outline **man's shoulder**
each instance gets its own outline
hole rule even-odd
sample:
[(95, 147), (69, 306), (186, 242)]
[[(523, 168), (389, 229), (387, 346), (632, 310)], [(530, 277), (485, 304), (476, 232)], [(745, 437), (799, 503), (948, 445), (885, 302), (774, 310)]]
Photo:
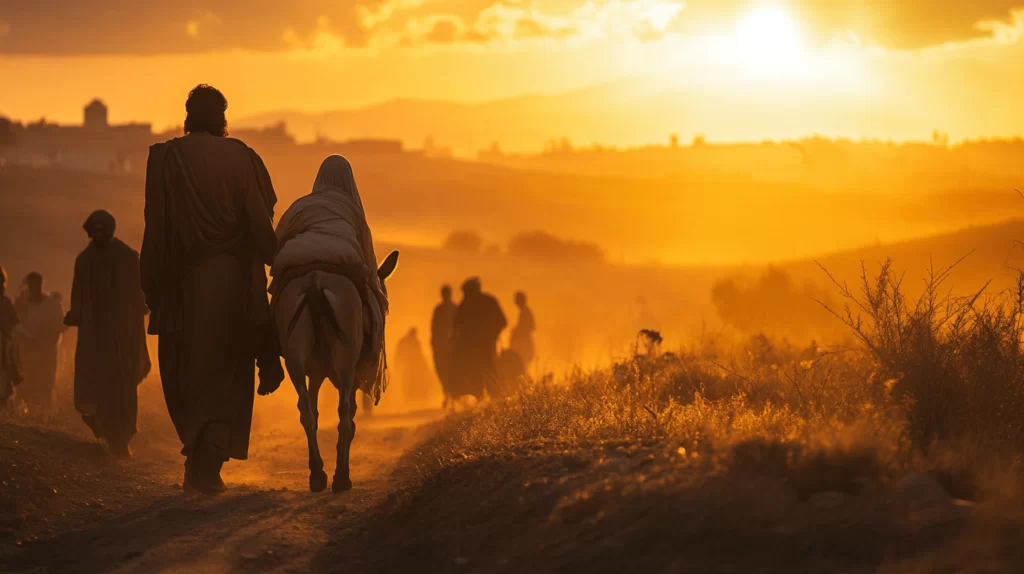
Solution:
[(151, 144), (149, 147), (150, 154), (163, 151), (167, 147), (171, 144), (181, 139), (181, 137), (176, 137), (165, 141)]
[(78, 255), (75, 260), (76, 266), (88, 260), (91, 256), (94, 248), (91, 241)]
[(222, 139), (235, 145), (241, 146), (243, 149), (255, 151), (250, 147), (243, 141), (237, 138), (231, 137), (226, 137)]
[(124, 257), (131, 257), (138, 258), (139, 256), (138, 252), (133, 248), (119, 239), (114, 237), (111, 244), (111, 247), (117, 250), (118, 254)]

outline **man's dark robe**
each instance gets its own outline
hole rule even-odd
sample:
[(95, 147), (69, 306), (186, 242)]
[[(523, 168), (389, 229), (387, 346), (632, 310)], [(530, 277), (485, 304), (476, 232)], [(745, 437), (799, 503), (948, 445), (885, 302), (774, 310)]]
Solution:
[(498, 383), (497, 360), (497, 344), (499, 336), (507, 324), (507, 320), (497, 300), (492, 296), (485, 293), (471, 293), (466, 295), (456, 311), (454, 322), (453, 350), (451, 370), (451, 395), (455, 397), (470, 395), (482, 398), (484, 389), (494, 394)]
[(450, 301), (443, 301), (433, 311), (431, 326), (431, 346), (435, 369), (446, 395), (452, 395), (449, 391), (452, 347), (452, 338), (454, 319), (457, 309), (457, 305)]
[(141, 256), (142, 286), (152, 313), (149, 333), (159, 335), (159, 365), (168, 410), (183, 445), (182, 453), (190, 457), (200, 435), (213, 444), (222, 460), (247, 458), (254, 394), (254, 361), (271, 323), (263, 264), (272, 264), (277, 246), (271, 214), (276, 200), (269, 176), (258, 155), (238, 140), (197, 133), (151, 146), (147, 169), (145, 221), (146, 226)]
[(71, 298), (71, 307), (64, 321), (66, 325), (78, 327), (75, 359), (74, 404), (96, 436), (112, 444), (127, 443), (136, 432), (137, 402), (137, 386), (149, 373), (151, 364), (146, 342), (144, 318), (147, 312), (139, 275), (139, 255), (131, 248), (116, 238), (103, 248), (91, 243), (76, 259)]

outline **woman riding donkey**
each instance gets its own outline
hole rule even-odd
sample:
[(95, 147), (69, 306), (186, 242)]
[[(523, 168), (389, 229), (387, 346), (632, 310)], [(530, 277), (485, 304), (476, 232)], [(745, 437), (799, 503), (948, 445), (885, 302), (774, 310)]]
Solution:
[[(309, 446), (310, 489), (318, 493), (326, 488), (327, 478), (317, 444), (318, 392), (325, 378), (329, 380), (340, 392), (338, 460), (332, 488), (336, 493), (351, 488), (349, 473), (349, 450), (355, 432), (356, 390), (361, 389), (378, 402), (385, 388), (384, 324), (389, 308), (384, 282), (397, 264), (398, 252), (392, 252), (378, 270), (372, 238), (350, 163), (343, 156), (331, 155), (322, 163), (310, 194), (297, 200), (285, 213), (277, 228), (279, 250), (271, 271), (272, 310), (288, 372), (298, 394), (298, 408)], [(261, 385), (260, 395), (276, 391), (276, 385)]]

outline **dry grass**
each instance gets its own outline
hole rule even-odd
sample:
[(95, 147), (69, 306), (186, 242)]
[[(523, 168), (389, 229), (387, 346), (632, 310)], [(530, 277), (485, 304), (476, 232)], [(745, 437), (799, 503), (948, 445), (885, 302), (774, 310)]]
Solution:
[(1014, 471), (1024, 437), (1024, 277), (1012, 292), (955, 297), (940, 293), (950, 268), (930, 273), (923, 296), (911, 300), (903, 294), (902, 281), (886, 262), (875, 277), (862, 276), (859, 292), (836, 282), (849, 305), (833, 312), (848, 325), (859, 344), (853, 348), (797, 347), (760, 335), (738, 343), (706, 339), (676, 353), (661, 353), (651, 333), (640, 333), (636, 355), (607, 369), (569, 372), (561, 381), (549, 377), (529, 384), (513, 397), (449, 419), (421, 453), (427, 468), (541, 448), (566, 452), (617, 444), (676, 451), (691, 459), (703, 459), (711, 467), (760, 465), (769, 468), (788, 465), (796, 474), (821, 468), (822, 480), (804, 477), (805, 482), (844, 483), (831, 468), (859, 464), (858, 477), (870, 473), (878, 484), (912, 470), (928, 471), (958, 496), (976, 497), (980, 484)]
[[(705, 339), (675, 353), (659, 352), (659, 333), (640, 333), (635, 356), (602, 370), (569, 372), (560, 380), (546, 378), (525, 386), (514, 396), (444, 420), (430, 440), (405, 459), (417, 479), (366, 532), (367, 543), (392, 548), (382, 566), (416, 563), (444, 570), (457, 563), (473, 571), (665, 571), (669, 572), (826, 571), (859, 572), (1022, 571), (1021, 536), (1024, 508), (1017, 465), (1016, 394), (1019, 378), (1021, 297), (1012, 293), (959, 299), (938, 296), (943, 274), (934, 274), (922, 299), (908, 300), (887, 264), (876, 278), (863, 277), (860, 293), (840, 286), (851, 305), (838, 311), (860, 343), (852, 348), (796, 347), (761, 335), (736, 343)], [(934, 482), (911, 473), (925, 473), (940, 483), (951, 496), (978, 502), (967, 506), (935, 494)]]

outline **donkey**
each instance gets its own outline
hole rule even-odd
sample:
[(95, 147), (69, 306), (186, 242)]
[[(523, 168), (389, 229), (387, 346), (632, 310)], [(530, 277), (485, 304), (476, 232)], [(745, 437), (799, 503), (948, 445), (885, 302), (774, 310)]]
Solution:
[[(352, 488), (349, 465), (351, 443), (355, 434), (356, 393), (358, 384), (355, 378), (355, 371), (364, 344), (364, 311), (360, 292), (350, 278), (341, 275), (315, 270), (293, 279), (283, 288), (275, 305), (275, 320), (282, 340), (282, 351), (289, 376), (297, 391), (300, 420), (308, 440), (310, 477), (309, 485), (311, 492), (322, 492), (327, 487), (327, 477), (317, 441), (318, 421), (318, 395), (324, 380), (328, 379), (339, 392), (339, 433), (336, 468), (332, 483), (332, 491), (338, 493)], [(382, 284), (394, 271), (397, 266), (399, 251), (391, 251), (377, 271)]]

